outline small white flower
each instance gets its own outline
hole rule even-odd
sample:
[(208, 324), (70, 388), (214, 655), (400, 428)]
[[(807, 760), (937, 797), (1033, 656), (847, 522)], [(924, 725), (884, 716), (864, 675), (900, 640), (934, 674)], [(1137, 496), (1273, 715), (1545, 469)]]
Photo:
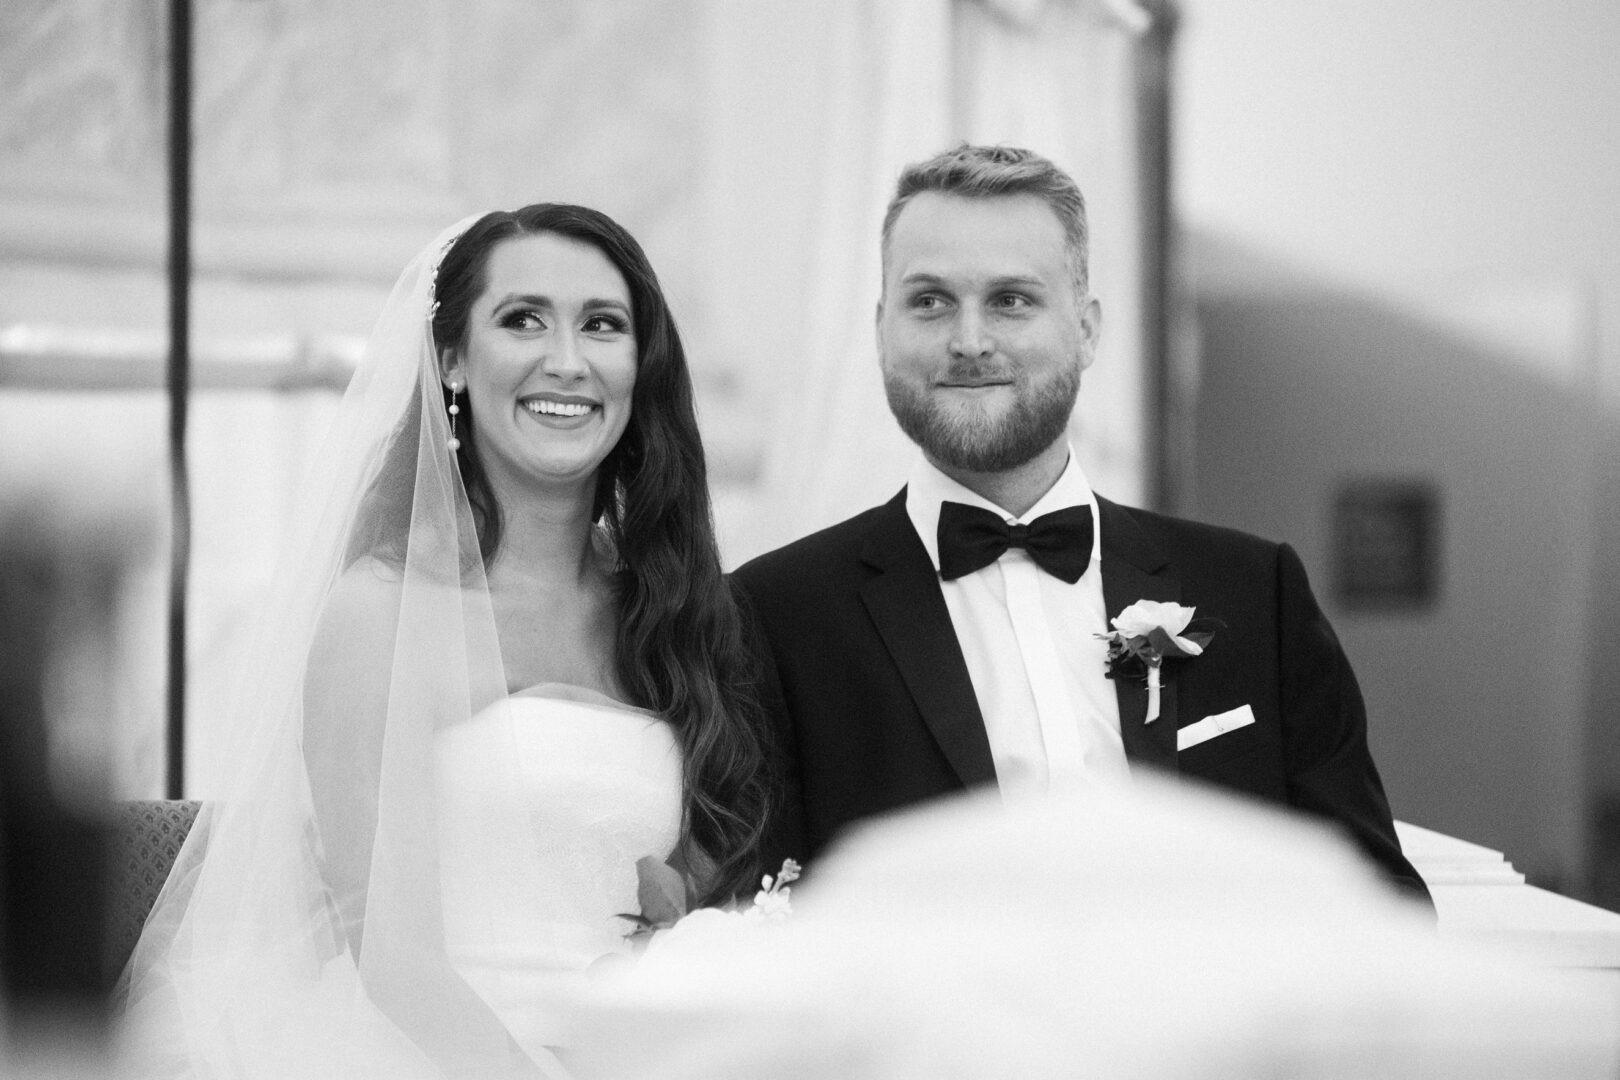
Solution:
[(790, 890), (785, 889), (779, 892), (763, 890), (757, 893), (752, 907), (745, 912), (746, 916), (759, 918), (769, 921), (781, 921), (793, 912), (789, 894)]

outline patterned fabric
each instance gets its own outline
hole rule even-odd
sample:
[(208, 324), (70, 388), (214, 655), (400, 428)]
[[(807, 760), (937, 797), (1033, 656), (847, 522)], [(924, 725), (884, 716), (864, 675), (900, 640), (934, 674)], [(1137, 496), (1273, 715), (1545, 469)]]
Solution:
[(149, 800), (125, 802), (118, 807), (114, 824), (112, 859), (113, 894), (110, 902), (109, 959), (114, 971), (120, 970), (132, 952), (146, 920), (202, 805), (200, 801)]

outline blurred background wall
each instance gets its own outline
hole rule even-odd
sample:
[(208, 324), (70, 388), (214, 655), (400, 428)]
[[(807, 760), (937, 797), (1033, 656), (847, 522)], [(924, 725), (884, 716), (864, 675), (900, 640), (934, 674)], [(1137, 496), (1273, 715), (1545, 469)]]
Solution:
[[(1073, 429), (1098, 484), (1137, 500), (1147, 491), (1145, 353), (1145, 229), (1137, 72), (1157, 7), (1124, 0), (783, 0), (401, 0), (386, 4), (307, 0), (194, 0), (192, 371), (189, 439), (194, 507), (188, 604), (186, 794), (204, 798), (227, 786), (236, 672), (252, 660), (254, 621), (338, 390), (399, 266), (447, 223), (474, 212), (544, 200), (585, 202), (618, 217), (642, 242), (665, 284), (692, 359), (725, 559), (732, 564), (892, 494), (912, 460), (883, 403), (872, 342), (881, 214), (899, 167), (963, 138), (1036, 144), (1080, 178), (1095, 205), (1094, 276), (1110, 280), (1111, 335)], [(22, 515), (42, 492), (162, 530), (168, 519), (164, 400), (166, 0), (24, 0), (0, 9), (0, 512)], [(128, 559), (118, 582), (119, 650), (101, 679), (111, 687), (114, 791), (150, 795), (162, 788), (166, 559), (161, 546)]]
[[(1186, 4), (1177, 64), (1176, 193), (1201, 349), (1194, 515), (1287, 539), (1301, 550), (1369, 697), (1374, 747), (1398, 815), (1503, 850), (1531, 879), (1620, 904), (1620, 679), (1610, 655), (1620, 643), (1620, 227), (1613, 177), (1619, 174), (1620, 8), (1604, 0), (1283, 3), (1276, 0), (1212, 0)], [(1412, 483), (1430, 492), (1436, 513), (1431, 601), (1369, 608), (1335, 596), (1334, 512), (1349, 484)]]
[[(1608, 2), (1183, 0), (1175, 47), (1170, 152), (1176, 200), (1175, 384), (1190, 408), (1168, 417), (1154, 404), (1152, 343), (1144, 340), (1142, 43), (1165, 5), (1106, 0), (479, 0), (344, 4), (329, 0), (197, 0), (197, 219), (191, 452), (197, 501), (191, 644), (191, 794), (215, 791), (235, 664), (251, 651), (251, 618), (355, 340), (364, 334), (399, 265), (443, 224), (471, 211), (550, 198), (599, 205), (639, 236), (664, 279), (693, 357), (727, 560), (731, 563), (888, 495), (910, 459), (883, 406), (870, 342), (880, 208), (899, 166), (962, 137), (1033, 144), (1076, 173), (1094, 208), (1094, 287), (1105, 305), (1104, 354), (1087, 379), (1073, 431), (1088, 474), (1102, 492), (1285, 539), (1298, 547), (1363, 679), (1377, 754), (1398, 816), (1501, 849), (1538, 882), (1616, 903), (1620, 814), (1620, 681), (1605, 647), (1620, 644), (1620, 214), (1604, 196), (1620, 165), (1620, 133), (1609, 114), (1620, 95), (1620, 15)], [(0, 509), (15, 513), (41, 487), (160, 532), (168, 510), (162, 434), (164, 25), (160, 0), (15, 0), (0, 13)], [(141, 548), (116, 579), (119, 646), (105, 673), (116, 792), (150, 796), (161, 786), (164, 559)], [(1428, 584), (1416, 599), (1369, 603), (1340, 578), (1380, 535), (1396, 557), (1422, 547)], [(1346, 517), (1366, 491), (1421, 494), (1418, 518)], [(1155, 454), (1173, 444), (1179, 488), (1153, 483)]]

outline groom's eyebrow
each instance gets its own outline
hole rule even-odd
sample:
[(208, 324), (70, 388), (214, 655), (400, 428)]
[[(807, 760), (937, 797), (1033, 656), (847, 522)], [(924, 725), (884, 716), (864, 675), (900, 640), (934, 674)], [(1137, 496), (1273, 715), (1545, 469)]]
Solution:
[(992, 289), (1013, 288), (1020, 288), (1029, 289), (1045, 287), (1045, 282), (1040, 277), (1030, 275), (1015, 274), (991, 278), (987, 285)]
[[(1012, 287), (1029, 288), (1045, 287), (1045, 282), (1038, 276), (1022, 274), (1009, 274), (989, 278), (985, 284), (987, 288), (996, 289)], [(904, 275), (900, 280), (900, 284), (904, 286), (917, 285), (942, 287), (950, 284), (946, 278), (938, 274), (926, 271), (914, 271)]]

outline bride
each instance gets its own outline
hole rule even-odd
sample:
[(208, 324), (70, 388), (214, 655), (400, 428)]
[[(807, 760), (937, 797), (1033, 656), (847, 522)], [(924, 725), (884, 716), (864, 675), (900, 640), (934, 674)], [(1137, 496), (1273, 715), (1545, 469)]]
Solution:
[(636, 859), (651, 854), (684, 871), (698, 903), (720, 902), (751, 886), (776, 797), (755, 672), (717, 556), (690, 379), (678, 334), (654, 273), (635, 239), (603, 214), (579, 206), (539, 204), (454, 226), (407, 265), (378, 321), (309, 494), (317, 501), (298, 552), (284, 566), (254, 669), (242, 688), (243, 765), (230, 796), (204, 809), (120, 985), (134, 1073), (177, 1076), (564, 1076), (566, 1009), (599, 957), (622, 952), (637, 906)]

